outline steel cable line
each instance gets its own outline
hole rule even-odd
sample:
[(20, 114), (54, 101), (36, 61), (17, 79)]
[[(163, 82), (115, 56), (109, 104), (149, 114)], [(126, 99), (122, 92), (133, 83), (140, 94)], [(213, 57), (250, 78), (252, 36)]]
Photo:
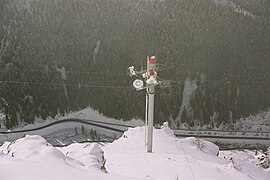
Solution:
[[(69, 83), (60, 83), (42, 82), (24, 81), (16, 81), (10, 80), (12, 81), (7, 80), (7, 81), (0, 80), (0, 87), (2, 83), (3, 84), (9, 84), (28, 85), (39, 85), (56, 86), (60, 86), (77, 87), (96, 88), (102, 88), (121, 89), (132, 89), (134, 88), (130, 85), (126, 86), (103, 85), (95, 85), (91, 84), (81, 85)], [(248, 84), (259, 84), (269, 85), (270, 83), (270, 81), (266, 81), (259, 80), (261, 81), (255, 80), (204, 80), (203, 82), (206, 83), (212, 82), (213, 83), (222, 83), (222, 84), (230, 82), (231, 83), (242, 83), (241, 86), (245, 86), (245, 85), (242, 84), (247, 84), (246, 86), (248, 86)], [(170, 82), (175, 84), (171, 84), (170, 87), (177, 87), (183, 85), (185, 82), (185, 80), (183, 79), (178, 81), (172, 80), (167, 80)], [(192, 80), (195, 82), (202, 82), (201, 80)]]
[[(234, 80), (216, 79), (218, 80), (210, 79), (201, 81), (203, 80), (194, 79), (196, 80), (191, 80), (191, 82), (196, 82), (207, 83), (211, 82), (216, 83), (229, 83), (227, 82), (233, 83), (237, 83), (254, 84), (266, 84), (266, 85), (270, 84), (270, 79), (269, 81), (267, 80), (237, 80), (239, 79)], [(177, 85), (183, 84), (186, 80), (187, 79), (181, 79), (179, 80), (168, 80), (171, 82)]]
[[(234, 85), (240, 85), (241, 87), (246, 86), (248, 86), (250, 84), (269, 85), (270, 85), (270, 80), (238, 80), (239, 79), (233, 80), (225, 80), (221, 79), (213, 80), (215, 79), (203, 80), (203, 81), (196, 79), (198, 80), (194, 79), (196, 80), (190, 80), (190, 82), (202, 83), (203, 84), (210, 83), (219, 84), (234, 83)], [(176, 86), (183, 85), (185, 83), (186, 79), (183, 79), (179, 80), (167, 80), (171, 83), (174, 83), (170, 85), (170, 87), (174, 87)]]
[[(203, 82), (224, 83), (229, 82), (251, 84), (266, 84), (266, 85), (270, 84), (270, 81), (266, 80), (253, 80), (227, 79), (229, 80), (223, 79), (207, 79), (203, 81)], [(51, 83), (34, 82), (26, 81), (13, 81), (15, 80), (9, 81), (5, 81), (1, 80), (0, 83), (22, 84), (39, 85), (48, 85), (63, 86), (63, 85), (77, 87), (79, 86), (77, 84)], [(125, 73), (113, 73), (107, 72), (109, 73), (103, 72), (105, 73), (92, 72), (88, 72), (80, 71), (82, 72), (74, 71), (66, 71), (67, 74), (87, 74), (106, 75), (110, 75), (124, 76), (128, 77), (129, 76)], [(116, 88), (120, 89), (129, 88), (131, 87), (116, 86), (98, 85), (97, 85), (80, 85), (80, 87), (104, 88)], [(50, 72), (59, 73), (59, 71), (55, 70), (51, 70), (31, 69), (19, 69), (17, 70), (13, 69), (11, 70), (7, 70), (13, 72), (20, 70), (21, 71), (42, 72)], [(180, 85), (184, 83), (186, 79), (181, 79), (177, 80), (170, 80), (168, 81), (175, 84), (170, 86), (173, 87)], [(167, 67), (166, 65), (161, 64), (159, 65), (164, 67), (164, 69), (160, 69), (159, 71), (164, 71), (170, 69), (175, 69), (178, 67), (172, 66)], [(0, 71), (8, 71), (5, 69), (0, 69)], [(202, 82), (201, 80), (193, 80), (197, 82)], [(249, 68), (252, 69), (257, 69), (255, 68)], [(159, 78), (162, 80), (162, 78), (158, 77)], [(180, 72), (182, 71), (178, 71), (176, 72)]]
[(186, 151), (182, 142), (180, 141), (182, 147), (185, 157), (185, 158), (187, 162), (192, 176), (193, 180), (195, 180), (195, 175), (191, 166), (189, 159), (188, 159)]
[[(127, 76), (127, 73), (110, 72), (94, 72), (84, 71), (80, 71), (66, 70), (65, 72), (68, 74), (88, 74), (105, 75), (110, 75), (123, 76)], [(0, 72), (18, 72), (16, 71), (22, 72), (26, 71), (35, 72), (48, 72), (59, 73), (60, 70), (53, 70), (37, 69), (28, 68), (22, 69), (2, 69), (4, 68), (0, 69)], [(166, 65), (160, 64), (159, 71), (164, 71), (170, 69), (175, 67), (173, 66), (167, 67)], [(164, 68), (161, 68), (162, 67)]]
[[(266, 80), (260, 80), (256, 79), (254, 80), (250, 80), (232, 79), (207, 79), (202, 82), (220, 82), (218, 83), (234, 82), (251, 84), (270, 84), (270, 81)], [(176, 69), (179, 69), (179, 67), (171, 66), (167, 66), (163, 64), (160, 65), (164, 67), (164, 69), (158, 71), (160, 72), (171, 69), (175, 69), (178, 71), (173, 72), (175, 73), (180, 72), (184, 72)], [(180, 84), (184, 82), (187, 79), (180, 79), (178, 80), (168, 80), (171, 82), (176, 84)], [(251, 67), (250, 68), (246, 68), (244, 69), (257, 70), (261, 70), (265, 68), (261, 68)], [(234, 68), (232, 67), (218, 67), (224, 69), (229, 69), (234, 70)], [(200, 82), (201, 82), (201, 80), (196, 79), (193, 81)], [(162, 78), (158, 77), (159, 79), (163, 80)], [(264, 69), (268, 71), (268, 69), (266, 68)], [(216, 67), (215, 69), (217, 69)], [(246, 71), (245, 73), (247, 73)], [(244, 76), (243, 78), (245, 78)]]
[[(196, 68), (210, 69), (227, 70), (234, 70), (238, 69), (251, 70), (260, 70), (258, 71), (264, 70), (269, 71), (269, 70), (268, 66), (259, 67), (249, 66), (234, 66), (218, 65), (209, 64), (205, 65), (197, 65)], [(170, 69), (178, 69), (182, 68), (185, 69), (190, 68), (194, 68), (194, 64), (186, 65), (180, 65), (176, 66), (176, 65), (167, 66), (163, 64), (162, 65), (167, 67), (168, 69), (170, 66)]]
[(130, 89), (133, 87), (129, 86), (117, 86), (101, 85), (93, 85), (87, 84), (89, 85), (81, 85), (79, 86), (78, 84), (60, 83), (47, 83), (39, 82), (23, 81), (0, 81), (0, 83), (6, 83), (15, 84), (26, 85), (24, 84), (33, 85), (40, 85), (57, 86), (64, 86), (77, 87), (81, 87), (98, 88), (104, 88), (121, 89)]
[[(98, 72), (80, 71), (66, 70), (66, 73), (69, 74), (85, 74), (108, 75), (123, 76), (127, 76), (127, 74), (126, 73), (108, 72)], [(36, 69), (29, 68), (21, 69), (2, 69), (4, 68), (0, 69), (0, 72), (17, 72), (17, 71), (21, 72), (25, 71), (32, 72), (48, 72), (59, 73), (59, 71), (55, 69), (55, 70)], [(158, 71), (161, 72), (172, 69), (176, 69), (177, 71), (175, 72), (183, 72), (178, 70), (182, 68), (184, 68), (185, 69), (191, 67), (189, 68), (193, 68), (190, 66), (186, 66), (188, 65), (176, 67), (175, 65), (169, 66), (162, 64), (158, 64)], [(235, 68), (234, 67), (224, 66), (206, 65), (208, 66), (200, 66), (200, 68), (213, 68), (219, 70), (235, 70)], [(239, 69), (252, 70), (260, 70), (258, 71), (264, 70), (268, 71), (268, 69), (267, 67), (263, 68), (253, 67), (242, 67)]]
[(174, 117), (173, 116), (173, 115), (172, 111), (171, 111), (168, 103), (166, 98), (164, 94), (164, 90), (161, 94), (162, 97), (166, 105), (168, 111), (170, 115), (170, 118)]
[[(68, 74), (89, 74), (106, 75), (114, 75), (123, 76), (127, 76), (127, 74), (125, 73), (108, 72), (96, 72), (80, 71), (76, 71), (66, 70), (68, 71), (64, 71)], [(48, 72), (59, 73), (60, 70), (51, 70), (35, 69), (28, 68), (26, 69), (0, 69), (0, 72), (6, 72), (4, 71), (13, 72), (19, 72), (17, 71), (21, 72), (25, 71), (34, 72), (46, 72), (44, 73)]]

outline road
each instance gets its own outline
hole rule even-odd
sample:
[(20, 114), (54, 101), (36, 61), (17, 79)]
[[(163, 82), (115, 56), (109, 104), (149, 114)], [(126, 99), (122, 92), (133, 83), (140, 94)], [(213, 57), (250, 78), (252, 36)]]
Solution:
[[(110, 123), (97, 121), (93, 120), (79, 119), (74, 118), (70, 118), (68, 119), (64, 119), (60, 120), (47, 124), (46, 125), (34, 128), (22, 130), (2, 131), (2, 133), (0, 130), (0, 134), (5, 134), (18, 133), (31, 132), (39, 130), (48, 128), (49, 127), (53, 126), (57, 124), (60, 124), (68, 122), (72, 122), (79, 123), (83, 125), (83, 124), (90, 125), (97, 127), (103, 128), (109, 130), (111, 130), (117, 132), (124, 133), (129, 127), (133, 127), (134, 126), (130, 126), (122, 124)], [(116, 128), (111, 126), (123, 127), (121, 128), (123, 129)]]
[[(259, 144), (266, 145), (270, 146), (270, 132), (265, 132), (243, 131), (232, 131), (210, 130), (200, 130), (182, 129), (178, 129), (173, 131), (177, 137), (198, 137), (212, 142), (216, 142), (228, 144), (242, 144), (247, 145), (253, 144), (253, 146)], [(58, 124), (63, 124), (71, 122), (74, 123), (78, 123), (81, 125), (88, 125), (119, 133), (124, 133), (128, 128), (133, 127), (128, 125), (117, 123), (113, 123), (103, 122), (95, 120), (84, 119), (68, 118), (69, 119), (64, 119), (52, 122), (43, 126), (33, 128), (29, 129), (20, 130), (4, 131), (0, 131), (0, 135), (8, 136), (12, 134), (28, 133), (30, 132), (34, 133), (35, 131), (42, 130), (47, 128), (52, 127)]]

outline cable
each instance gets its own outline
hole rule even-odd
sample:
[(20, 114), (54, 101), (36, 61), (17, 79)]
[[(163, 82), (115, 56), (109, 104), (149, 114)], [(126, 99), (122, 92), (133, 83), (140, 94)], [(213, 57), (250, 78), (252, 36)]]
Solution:
[[(34, 85), (40, 85), (57, 86), (64, 86), (79, 87), (79, 85), (77, 84), (73, 84), (57, 83), (45, 83), (24, 81), (0, 81), (0, 83), (4, 83), (17, 84), (21, 84), (25, 85), (23, 84)], [(120, 89), (130, 89), (133, 87), (129, 86), (116, 86), (94, 85), (80, 85), (80, 87), (98, 88), (103, 88)]]
[(172, 66), (168, 67), (164, 65), (166, 67), (163, 69), (158, 69), (159, 72), (165, 71), (166, 70), (175, 68), (175, 66)]
[(183, 152), (184, 150), (185, 157), (187, 161), (189, 167), (193, 180), (195, 180), (195, 176), (190, 164), (189, 160), (186, 153), (183, 143), (180, 141), (180, 142), (182, 146)]
[[(124, 76), (128, 77), (126, 73), (108, 72), (97, 72), (79, 71), (75, 71), (69, 70), (65, 72), (67, 73), (65, 74), (88, 74), (99, 75), (118, 76)], [(0, 69), (0, 72), (4, 72), (8, 71), (13, 72), (19, 71), (20, 72), (26, 71), (35, 72), (48, 72), (59, 73), (59, 71), (55, 70), (36, 69), (27, 68), (25, 69), (8, 69), (10, 70), (4, 69)], [(162, 70), (161, 68), (157, 71), (162, 72), (171, 69), (175, 69), (184, 68), (186, 69), (190, 67), (191, 66), (183, 66), (179, 67), (173, 66), (168, 66), (161, 64), (158, 65), (165, 67)], [(206, 67), (202, 66), (201, 68), (213, 68), (222, 70), (226, 69), (233, 70), (235, 69), (232, 67), (222, 67), (211, 65), (210, 65)], [(267, 71), (269, 70), (265, 67), (266, 68), (246, 67), (242, 67), (246, 70), (263, 70)], [(205, 80), (208, 81), (221, 81), (219, 80)], [(227, 80), (230, 81), (243, 81), (241, 80)], [(181, 72), (183, 71), (177, 71), (173, 73)], [(257, 80), (252, 80), (255, 81), (259, 81)]]
[[(194, 80), (192, 81), (198, 82), (202, 82), (223, 83), (232, 82), (239, 83), (251, 84), (262, 84), (269, 85), (270, 83), (270, 81), (266, 80), (221, 80), (208, 79), (203, 81), (199, 80)], [(0, 81), (0, 83), (22, 84), (39, 85), (47, 85), (62, 86), (64, 85), (69, 86), (78, 87), (78, 84), (74, 84), (54, 83), (42, 83), (38, 82), (20, 81)], [(118, 88), (116, 89), (132, 88), (130, 87), (112, 86), (102, 85), (81, 85), (80, 87), (102, 88)], [(88, 72), (84, 72), (68, 71), (66, 72), (79, 73), (89, 74), (108, 75), (117, 75), (129, 77), (128, 76), (127, 74), (119, 73), (104, 73)], [(181, 85), (187, 80), (185, 79), (181, 79), (177, 80), (171, 80), (169, 81), (175, 84), (173, 85), (169, 86), (171, 87), (178, 87), (176, 86)], [(22, 70), (38, 72), (47, 72), (46, 70), (30, 69), (22, 69)], [(164, 78), (158, 77), (158, 79), (162, 80)], [(175, 68), (173, 67), (167, 67), (170, 68)], [(56, 72), (58, 71), (54, 71), (52, 72)], [(51, 71), (53, 70), (48, 70)], [(0, 70), (1, 72), (1, 68)]]
[[(64, 71), (68, 74), (88, 74), (105, 75), (112, 75), (125, 76), (129, 75), (127, 73), (123, 73), (109, 72), (94, 72), (82, 71), (78, 71), (66, 70), (68, 71)], [(0, 69), (1, 72), (12, 71), (10, 72), (14, 71), (18, 71), (23, 72), (23, 71), (40, 72), (51, 72), (58, 73), (60, 72), (56, 70), (52, 70), (36, 69), (27, 68), (25, 69)], [(166, 68), (163, 69), (159, 69), (159, 71), (163, 71), (174, 67), (175, 66), (168, 67), (164, 65), (162, 65)]]
[[(213, 83), (217, 82), (221, 83), (234, 82), (250, 84), (270, 84), (270, 81), (266, 80), (213, 80), (210, 79), (206, 80), (202, 80), (204, 81), (198, 80), (192, 80), (190, 81), (197, 82), (202, 82), (200, 83), (207, 82), (215, 82)], [(177, 81), (173, 80), (170, 80), (170, 82), (175, 82), (173, 83), (179, 84), (183, 83), (187, 80), (182, 79)]]
[[(127, 76), (127, 74), (125, 73), (106, 72), (108, 73), (104, 72), (105, 73), (99, 72), (101, 73), (95, 72), (79, 71), (69, 71), (71, 70), (65, 72), (68, 74), (90, 74), (105, 75), (114, 75), (123, 76)], [(50, 70), (34, 69), (8, 69), (10, 70), (4, 69), (0, 69), (0, 71), (4, 72), (7, 71), (18, 71), (22, 72), (24, 71), (39, 72), (50, 72), (59, 73), (59, 71), (55, 70)]]
[[(224, 69), (231, 70), (243, 69), (246, 70), (264, 70), (269, 71), (269, 70), (268, 66), (258, 67), (250, 66), (246, 67), (248, 66), (238, 66), (237, 68), (234, 66), (227, 66), (223, 65), (225, 66), (218, 65), (208, 64), (206, 65), (200, 65), (202, 66), (198, 65), (197, 67), (207, 69), (211, 69), (226, 70)], [(168, 68), (173, 69), (181, 69), (179, 68), (183, 69), (192, 68), (194, 67), (194, 64), (189, 64), (191, 65), (184, 65), (180, 66), (179, 64), (179, 66), (173, 65), (168, 67)]]
[[(68, 83), (50, 83), (25, 81), (0, 81), (0, 83), (18, 84), (21, 85), (40, 85), (55, 86), (59, 86), (78, 87), (95, 88), (99, 88), (118, 89), (133, 89), (132, 86), (119, 86), (101, 85), (93, 85), (89, 84), (85, 85), (81, 85)], [(230, 82), (234, 82), (250, 84), (262, 84), (269, 85), (270, 83), (270, 81), (249, 81), (231, 80), (204, 80), (204, 82), (223, 83)], [(169, 81), (175, 83), (174, 85), (170, 85), (171, 88), (177, 87), (184, 84), (183, 83), (186, 81)], [(198, 80), (196, 80), (196, 82), (201, 82)]]
[[(270, 84), (270, 81), (266, 80), (243, 80), (237, 79), (231, 80), (233, 79), (228, 80), (224, 80), (220, 79), (221, 80), (215, 79), (217, 80), (213, 79), (205, 79), (207, 80), (203, 80), (203, 82), (221, 82), (219, 83), (234, 82), (244, 83), (261, 84)], [(176, 84), (180, 84), (184, 82), (182, 81), (186, 81), (186, 79), (180, 79), (178, 80), (168, 80), (171, 82)], [(175, 69), (176, 67), (174, 66), (169, 67), (164, 69), (163, 70), (171, 69)], [(162, 80), (164, 79), (158, 76), (156, 77), (160, 80)], [(202, 82), (201, 80), (193, 80), (197, 82)], [(253, 68), (255, 67), (251, 68), (250, 69), (258, 70), (257, 69), (259, 68)], [(181, 72), (182, 71), (177, 71), (173, 73)], [(159, 70), (159, 72), (162, 71), (162, 70)]]
[(168, 111), (170, 115), (171, 118), (173, 115), (170, 109), (166, 98), (165, 99), (164, 90), (161, 94), (161, 95), (164, 100)]

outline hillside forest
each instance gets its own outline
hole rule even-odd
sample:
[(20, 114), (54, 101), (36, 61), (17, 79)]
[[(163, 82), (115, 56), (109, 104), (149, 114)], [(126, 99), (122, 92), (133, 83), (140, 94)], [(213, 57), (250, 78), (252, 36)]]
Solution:
[(139, 70), (144, 69), (146, 65), (146, 57), (155, 55), (158, 63), (158, 76), (163, 80), (169, 80), (170, 86), (163, 88), (156, 87), (155, 100), (155, 123), (158, 124), (168, 120), (175, 129), (184, 124), (191, 127), (196, 125), (214, 127), (218, 127), (222, 124), (226, 124), (232, 128), (236, 119), (267, 110), (270, 106), (270, 0), (264, 0), (112, 0), (0, 0), (0, 113), (6, 115), (5, 123), (7, 128), (15, 127), (22, 122), (33, 123), (36, 117), (46, 118), (79, 110), (90, 106), (106, 116), (124, 120), (137, 119), (144, 119), (145, 112), (145, 91), (136, 91), (131, 84), (137, 77), (131, 78), (127, 73), (127, 68), (133, 65)]

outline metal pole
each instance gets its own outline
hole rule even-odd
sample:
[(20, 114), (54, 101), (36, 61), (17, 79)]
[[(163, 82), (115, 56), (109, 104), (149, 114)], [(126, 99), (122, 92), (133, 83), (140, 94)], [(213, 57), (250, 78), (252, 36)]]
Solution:
[[(153, 140), (153, 134), (154, 110), (154, 98), (155, 88), (155, 84), (147, 84), (149, 85), (148, 92), (148, 116), (147, 141), (147, 152), (152, 152)], [(148, 72), (150, 73), (149, 76), (151, 76), (150, 70), (151, 71), (154, 71), (156, 67), (156, 60), (154, 56), (150, 58), (150, 61), (148, 58)], [(152, 76), (156, 77), (155, 76), (153, 73)]]
[[(148, 139), (147, 137), (149, 136), (147, 135), (148, 133), (148, 109), (149, 105), (148, 101), (149, 99), (148, 92), (148, 88), (146, 88), (146, 103), (145, 118), (145, 146), (147, 150)], [(147, 71), (146, 71), (148, 74), (149, 70), (149, 58), (147, 55), (147, 69), (146, 67)]]
[(148, 95), (148, 91), (146, 94), (146, 103), (145, 118), (145, 148), (147, 148), (147, 144), (148, 140), (147, 141), (147, 136), (148, 128), (147, 130), (148, 124), (148, 97), (149, 99)]
[(138, 80), (138, 79), (133, 82), (133, 86), (138, 90), (146, 89), (146, 103), (145, 108), (146, 106), (145, 119), (145, 144), (147, 151), (148, 152), (152, 152), (153, 140), (153, 134), (154, 114), (154, 100), (155, 86), (159, 84), (157, 80), (156, 65), (156, 58), (157, 57), (153, 56), (151, 58), (147, 57), (147, 69), (146, 73), (139, 73), (134, 70), (134, 66), (129, 67), (130, 75), (133, 75), (142, 74), (146, 84), (145, 87), (142, 80)]
[(154, 96), (155, 88), (156, 87), (153, 86), (149, 87), (149, 99), (148, 116), (148, 122), (147, 139), (147, 152), (152, 152), (153, 132), (153, 126), (154, 110)]

